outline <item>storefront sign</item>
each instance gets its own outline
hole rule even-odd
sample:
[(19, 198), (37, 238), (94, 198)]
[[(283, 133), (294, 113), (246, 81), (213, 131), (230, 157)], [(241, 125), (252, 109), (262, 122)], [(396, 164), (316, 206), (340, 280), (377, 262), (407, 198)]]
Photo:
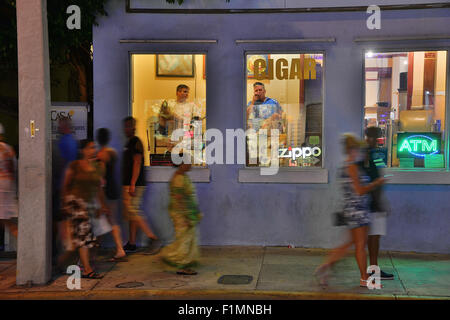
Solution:
[(298, 158), (302, 157), (304, 159), (308, 158), (312, 156), (315, 157), (319, 157), (322, 153), (321, 148), (317, 147), (313, 147), (313, 148), (309, 147), (297, 148), (299, 147), (294, 148), (291, 147), (287, 148), (283, 148), (279, 149), (279, 158), (290, 158), (294, 161)]
[(398, 135), (397, 144), (398, 148), (397, 153), (398, 158), (405, 158), (418, 157), (423, 158), (428, 155), (434, 155), (440, 153), (441, 143), (441, 133), (399, 133)]
[[(300, 58), (295, 58), (291, 60), (290, 65), (288, 59), (280, 58), (275, 61), (272, 59), (264, 60), (266, 59), (257, 59), (254, 63), (254, 72), (256, 80), (273, 80), (275, 76), (279, 80), (294, 80), (292, 79), (305, 80), (316, 79), (316, 61), (311, 58), (307, 58), (303, 59), (303, 64)], [(275, 75), (274, 72), (274, 65), (275, 67)]]
[(53, 104), (50, 113), (51, 119), (52, 135), (52, 139), (54, 140), (58, 139), (58, 124), (59, 120), (63, 118), (67, 118), (72, 121), (73, 133), (76, 140), (80, 140), (87, 139), (88, 123), (88, 106), (82, 104), (76, 105), (70, 105), (70, 106), (62, 104), (61, 105)]

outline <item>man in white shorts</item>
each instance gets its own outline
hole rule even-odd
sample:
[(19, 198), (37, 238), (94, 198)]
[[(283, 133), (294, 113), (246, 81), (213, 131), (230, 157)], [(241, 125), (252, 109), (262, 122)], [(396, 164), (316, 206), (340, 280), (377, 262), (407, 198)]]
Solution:
[[(371, 192), (371, 212), (372, 210), (371, 222), (368, 234), (368, 245), (370, 265), (378, 265), (378, 260), (380, 237), (386, 235), (386, 225), (387, 215), (382, 198), (382, 187), (379, 187)], [(381, 137), (381, 129), (377, 127), (370, 127), (365, 130), (366, 140), (369, 146), (365, 163), (364, 168), (371, 181), (377, 180), (380, 174), (378, 167), (385, 166), (384, 160), (376, 158), (377, 139)], [(390, 280), (394, 279), (394, 275), (380, 270), (381, 280)]]

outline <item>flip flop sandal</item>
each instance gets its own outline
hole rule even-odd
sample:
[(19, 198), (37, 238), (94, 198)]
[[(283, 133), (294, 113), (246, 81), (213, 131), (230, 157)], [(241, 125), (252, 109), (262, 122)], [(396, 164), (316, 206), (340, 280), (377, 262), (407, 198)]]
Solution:
[(158, 254), (161, 250), (161, 248), (154, 248), (156, 249), (152, 249), (145, 251), (144, 251), (140, 254), (145, 255), (154, 255)]
[(90, 273), (86, 275), (82, 274), (81, 277), (81, 278), (88, 279), (101, 279), (105, 276), (102, 276), (99, 274), (93, 271), (91, 272)]
[(189, 270), (181, 270), (177, 271), (177, 274), (180, 275), (197, 275), (198, 273), (196, 271), (188, 269)]
[(128, 258), (125, 256), (123, 257), (113, 257), (107, 260), (107, 262), (128, 262)]

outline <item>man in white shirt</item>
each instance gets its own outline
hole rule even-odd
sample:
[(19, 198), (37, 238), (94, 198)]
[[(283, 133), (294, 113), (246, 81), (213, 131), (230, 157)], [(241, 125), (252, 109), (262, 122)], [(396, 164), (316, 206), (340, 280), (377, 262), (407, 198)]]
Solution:
[(189, 86), (181, 84), (177, 87), (176, 94), (177, 98), (175, 104), (169, 107), (171, 107), (175, 122), (175, 129), (183, 129), (186, 131), (190, 131), (192, 118), (195, 117), (201, 118), (201, 112), (200, 108), (193, 103), (187, 101), (189, 94)]

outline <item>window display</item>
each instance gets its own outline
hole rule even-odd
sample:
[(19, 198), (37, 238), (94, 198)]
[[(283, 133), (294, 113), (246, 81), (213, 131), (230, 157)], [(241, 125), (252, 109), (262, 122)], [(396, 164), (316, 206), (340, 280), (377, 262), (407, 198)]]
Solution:
[[(206, 81), (205, 62), (206, 56), (202, 54), (166, 54), (162, 55), (152, 54), (132, 54), (132, 115), (137, 121), (136, 134), (146, 145), (145, 166), (172, 166), (170, 150), (178, 143), (170, 140), (175, 129), (183, 129), (185, 136), (193, 136), (195, 128), (201, 128), (201, 134), (206, 131)], [(200, 166), (204, 165), (204, 150), (200, 154), (203, 158), (192, 164)]]
[(252, 139), (247, 139), (247, 166), (270, 166), (272, 153), (270, 139), (271, 134), (277, 128), (279, 136), (279, 143), (277, 153), (280, 167), (322, 167), (322, 125), (323, 103), (323, 73), (324, 63), (323, 54), (299, 54), (247, 54), (246, 59), (246, 66), (247, 90), (245, 111), (246, 117), (246, 129), (253, 129), (259, 134), (267, 134), (267, 150), (261, 158), (260, 141)]
[(379, 153), (383, 155), (384, 162), (388, 167), (411, 168), (445, 168), (445, 135), (447, 51), (417, 51), (415, 52), (401, 52), (379, 53), (367, 52), (365, 58), (365, 89), (364, 128), (376, 126), (382, 129), (382, 136), (379, 140)]

